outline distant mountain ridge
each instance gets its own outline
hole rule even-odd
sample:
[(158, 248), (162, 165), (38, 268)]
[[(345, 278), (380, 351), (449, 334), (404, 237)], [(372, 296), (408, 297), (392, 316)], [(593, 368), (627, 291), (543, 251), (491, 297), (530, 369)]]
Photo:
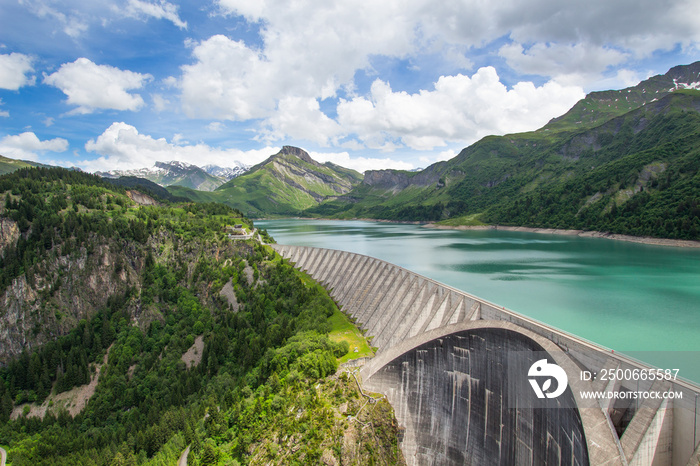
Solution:
[(302, 149), (288, 146), (235, 178), (223, 179), (236, 173), (212, 165), (202, 168), (180, 162), (159, 162), (151, 169), (101, 174), (105, 176), (127, 175), (145, 178), (166, 187), (172, 195), (196, 201), (225, 203), (255, 218), (270, 215), (317, 216), (343, 218), (371, 218), (407, 221), (485, 222), (508, 225), (608, 231), (616, 233), (700, 240), (700, 111), (700, 62), (671, 68), (666, 74), (655, 76), (626, 89), (592, 92), (562, 115), (536, 131), (500, 136), (488, 136), (464, 149), (455, 157), (418, 170), (369, 170), (363, 174), (329, 163), (319, 164)]
[(212, 191), (229, 180), (247, 171), (249, 167), (237, 161), (235, 167), (223, 167), (212, 165), (201, 167), (181, 161), (172, 161), (168, 162), (156, 162), (153, 167), (128, 170), (111, 170), (107, 172), (96, 172), (100, 176), (108, 178), (115, 178), (123, 176), (143, 178), (156, 183), (164, 187), (175, 185), (203, 191)]
[(211, 175), (228, 181), (247, 172), (251, 167), (238, 161), (235, 161), (236, 166), (232, 167), (223, 167), (216, 165), (211, 165), (211, 164), (203, 166), (202, 169)]
[(264, 161), (250, 168), (248, 172), (223, 184), (211, 193), (205, 193), (177, 186), (169, 186), (169, 191), (175, 195), (199, 201), (221, 202), (252, 216), (259, 216), (271, 214), (280, 215), (298, 215), (304, 210), (317, 205), (324, 201), (347, 194), (362, 181), (362, 175), (356, 171), (338, 166), (329, 162), (322, 164), (312, 159), (306, 151), (296, 147), (284, 146), (281, 150)]

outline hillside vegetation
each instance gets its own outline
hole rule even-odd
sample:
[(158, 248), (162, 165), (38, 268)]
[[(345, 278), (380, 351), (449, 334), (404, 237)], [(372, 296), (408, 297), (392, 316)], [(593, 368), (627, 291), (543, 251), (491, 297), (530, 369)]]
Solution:
[(45, 166), (35, 162), (13, 159), (5, 157), (0, 155), (0, 175), (8, 174), (22, 168), (34, 167), (39, 166)]
[(673, 68), (667, 75), (652, 78), (631, 89), (590, 94), (568, 113), (535, 132), (487, 137), (465, 149), (453, 159), (435, 164), (419, 172), (388, 170), (366, 172), (363, 183), (347, 194), (307, 210), (306, 215), (342, 218), (372, 218), (406, 221), (436, 221), (463, 218), (473, 224), (486, 223), (523, 226), (607, 231), (617, 233), (700, 240), (699, 184), (700, 152), (700, 91), (684, 89), (678, 83), (683, 76), (700, 82), (700, 62), (690, 66)]
[[(23, 169), (0, 178), (2, 238), (0, 334), (3, 366), (0, 370), (0, 444), (6, 445), (13, 465), (57, 465), (174, 464), (188, 445), (191, 449), (188, 464), (317, 464), (323, 459), (341, 464), (402, 463), (397, 444), (398, 427), (388, 404), (380, 400), (364, 408), (351, 376), (336, 374), (339, 359), (348, 353), (348, 343), (334, 343), (328, 337), (337, 308), (324, 289), (296, 270), (268, 247), (253, 240), (234, 241), (227, 238), (226, 227), (239, 223), (252, 229), (253, 223), (234, 210), (220, 204), (174, 204), (162, 198), (150, 199), (151, 205), (138, 205), (128, 196), (127, 187), (113, 185), (94, 176), (58, 169)], [(85, 409), (72, 418), (64, 405), (52, 404), (58, 393), (65, 393), (92, 380), (99, 364), (101, 375)], [(32, 407), (46, 400), (47, 411), (39, 416)], [(348, 415), (373, 426), (362, 430)]]

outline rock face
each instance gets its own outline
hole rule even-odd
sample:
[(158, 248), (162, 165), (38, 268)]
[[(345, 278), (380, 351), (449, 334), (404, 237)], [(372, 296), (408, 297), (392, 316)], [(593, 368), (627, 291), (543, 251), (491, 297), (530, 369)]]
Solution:
[(395, 170), (385, 169), (383, 170), (370, 170), (365, 172), (365, 176), (363, 182), (363, 184), (377, 188), (386, 189), (395, 189), (400, 190), (406, 188), (409, 183), (408, 173), (402, 172)]
[(158, 204), (153, 198), (138, 191), (132, 190), (127, 190), (126, 193), (128, 197), (138, 204), (143, 205), (156, 205)]
[[(80, 319), (89, 318), (99, 309), (104, 306), (111, 295), (124, 291), (138, 282), (138, 268), (142, 262), (140, 255), (134, 249), (119, 250), (116, 245), (101, 244), (93, 246), (90, 253), (84, 248), (68, 256), (48, 255), (47, 259), (30, 269), (29, 273), (16, 278), (0, 297), (0, 365), (4, 365), (10, 358), (19, 354), (25, 349), (29, 350), (70, 331)], [(115, 268), (116, 263), (123, 264)]]
[[(322, 165), (311, 159), (305, 151), (295, 148), (290, 148), (297, 150), (293, 152), (281, 152), (280, 154), (292, 157), (275, 157), (268, 165), (278, 180), (310, 196), (318, 202), (326, 198), (329, 194), (334, 195), (344, 194), (350, 191), (353, 186), (350, 180), (342, 178), (324, 168)], [(295, 158), (312, 165), (314, 168), (305, 167), (298, 164)]]
[(12, 220), (8, 218), (0, 217), (0, 256), (2, 256), (6, 248), (11, 245), (14, 245), (18, 239), (20, 234), (19, 229), (16, 223)]
[(398, 192), (410, 186), (424, 187), (433, 186), (440, 187), (444, 186), (444, 182), (441, 183), (441, 176), (438, 172), (440, 165), (435, 165), (419, 172), (408, 172), (390, 169), (378, 170), (369, 170), (365, 172), (363, 184), (371, 187)]
[(292, 146), (283, 146), (282, 150), (279, 153), (279, 155), (291, 155), (295, 156), (308, 163), (317, 164), (317, 162), (313, 160), (307, 152), (300, 148)]
[[(190, 264), (188, 273), (193, 275), (197, 258), (203, 255), (214, 257), (224, 256), (228, 257), (250, 253), (250, 246), (240, 242), (226, 241), (222, 244), (182, 239), (172, 232), (161, 229), (149, 237), (145, 244), (132, 241), (90, 237), (84, 246), (66, 255), (62, 254), (63, 246), (58, 246), (46, 251), (43, 260), (30, 267), (25, 274), (18, 277), (4, 290), (0, 290), (0, 366), (6, 365), (10, 359), (20, 354), (25, 350), (31, 350), (70, 332), (81, 319), (88, 319), (106, 306), (110, 297), (117, 297), (131, 291), (126, 311), (129, 315), (133, 324), (145, 331), (152, 321), (163, 319), (156, 306), (144, 304), (140, 298), (145, 263), (149, 252), (155, 257), (157, 262), (168, 267), (178, 264)], [(197, 288), (197, 294), (210, 298), (208, 288)]]

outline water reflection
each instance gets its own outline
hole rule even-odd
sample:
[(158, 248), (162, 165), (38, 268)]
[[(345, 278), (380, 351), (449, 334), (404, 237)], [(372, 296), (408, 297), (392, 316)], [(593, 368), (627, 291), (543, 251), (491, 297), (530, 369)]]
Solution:
[(391, 262), (513, 310), (619, 351), (680, 350), (700, 350), (700, 250), (651, 246), (603, 239), (545, 235), (519, 232), (432, 230), (413, 225), (350, 221), (275, 220), (255, 222), (262, 228), (267, 228), (279, 243), (323, 247), (370, 255)]

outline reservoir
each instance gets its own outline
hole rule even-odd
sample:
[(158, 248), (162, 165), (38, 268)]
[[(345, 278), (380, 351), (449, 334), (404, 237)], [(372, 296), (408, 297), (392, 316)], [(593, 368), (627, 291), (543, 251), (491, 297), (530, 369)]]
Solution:
[(491, 230), (469, 231), (428, 229), (418, 225), (375, 222), (284, 219), (255, 222), (257, 227), (266, 228), (278, 243), (337, 249), (368, 255), (390, 262), (598, 344), (663, 368), (680, 368), (678, 376), (700, 382), (700, 249), (656, 246), (595, 238)]

